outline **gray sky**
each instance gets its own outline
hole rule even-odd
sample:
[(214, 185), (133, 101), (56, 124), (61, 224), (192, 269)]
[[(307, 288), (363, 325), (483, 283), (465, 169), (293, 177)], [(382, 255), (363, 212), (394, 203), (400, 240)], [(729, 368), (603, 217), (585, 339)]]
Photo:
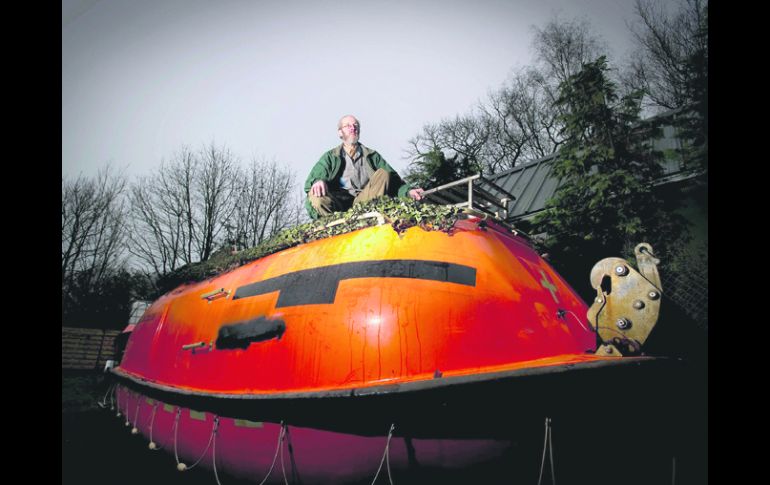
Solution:
[(62, 0), (62, 176), (92, 175), (109, 162), (131, 176), (148, 174), (164, 159), (170, 159), (183, 144), (196, 148), (207, 142), (226, 145), (244, 164), (254, 157), (275, 159), (292, 167), (300, 184), (322, 152), (337, 144), (336, 122), (343, 114), (355, 114), (362, 123), (361, 142), (379, 151), (401, 174), (409, 163), (403, 157), (407, 142), (427, 123), (467, 112), (492, 89), (498, 89), (514, 68), (531, 64), (532, 25), (542, 26), (554, 13), (565, 19), (585, 16), (620, 57), (631, 44), (625, 21), (633, 19), (633, 0), (396, 0), (316, 1), (262, 0)]

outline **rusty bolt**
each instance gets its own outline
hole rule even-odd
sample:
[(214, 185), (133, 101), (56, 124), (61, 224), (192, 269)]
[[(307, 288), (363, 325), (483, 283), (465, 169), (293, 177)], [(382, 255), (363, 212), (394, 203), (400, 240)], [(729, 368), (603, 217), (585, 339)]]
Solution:
[(616, 275), (621, 276), (626, 276), (629, 272), (627, 267), (623, 265), (622, 265), (615, 267), (615, 271)]
[(616, 323), (617, 327), (622, 330), (625, 330), (631, 327), (631, 323), (628, 319), (624, 318), (620, 318)]
[(660, 294), (656, 291), (651, 291), (648, 293), (648, 297), (652, 300), (657, 300), (660, 296)]
[(640, 310), (644, 308), (645, 306), (644, 302), (640, 300), (636, 300), (635, 302), (634, 300), (633, 306), (635, 309)]
[(613, 353), (613, 348), (611, 347), (607, 347), (606, 350), (607, 353), (609, 354)]

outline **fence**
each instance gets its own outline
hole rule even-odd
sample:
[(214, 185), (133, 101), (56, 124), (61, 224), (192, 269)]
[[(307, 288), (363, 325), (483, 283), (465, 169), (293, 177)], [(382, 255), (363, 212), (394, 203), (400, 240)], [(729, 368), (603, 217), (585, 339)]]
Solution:
[(665, 268), (661, 270), (661, 280), (664, 297), (677, 305), (704, 330), (708, 332), (708, 268), (705, 262), (697, 263), (689, 260), (687, 265), (682, 265), (681, 269)]
[(62, 327), (62, 369), (93, 369), (100, 370), (104, 368), (107, 360), (114, 359), (114, 339), (121, 332), (117, 330), (109, 330)]

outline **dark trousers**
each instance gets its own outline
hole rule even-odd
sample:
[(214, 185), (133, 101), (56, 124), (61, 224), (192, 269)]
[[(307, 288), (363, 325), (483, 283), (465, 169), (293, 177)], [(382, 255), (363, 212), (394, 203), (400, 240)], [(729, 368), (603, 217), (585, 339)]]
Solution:
[(386, 195), (390, 195), (390, 184), (391, 178), (390, 173), (383, 169), (378, 169), (370, 178), (364, 189), (354, 198), (349, 192), (342, 190), (329, 190), (325, 196), (318, 197), (309, 193), (308, 197), (313, 207), (320, 216), (325, 216), (335, 212), (347, 211), (354, 204), (365, 202)]

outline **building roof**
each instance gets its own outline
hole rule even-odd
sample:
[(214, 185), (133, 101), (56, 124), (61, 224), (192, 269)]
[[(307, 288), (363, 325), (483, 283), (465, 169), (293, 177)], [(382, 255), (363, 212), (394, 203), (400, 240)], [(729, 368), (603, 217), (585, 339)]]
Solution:
[[(552, 173), (552, 162), (557, 156), (554, 154), (549, 156), (521, 164), (511, 169), (485, 177), (516, 197), (510, 208), (507, 220), (511, 222), (524, 219), (528, 219), (544, 209), (546, 203), (554, 194), (562, 183)], [(668, 155), (661, 161), (664, 171), (664, 175), (656, 185), (674, 182), (694, 177), (696, 174), (686, 171), (681, 157), (674, 151), (682, 148), (682, 140), (677, 134), (677, 128), (671, 124), (661, 126), (663, 135), (653, 141), (653, 149), (661, 151)], [(671, 112), (655, 118), (674, 115), (678, 112)]]

